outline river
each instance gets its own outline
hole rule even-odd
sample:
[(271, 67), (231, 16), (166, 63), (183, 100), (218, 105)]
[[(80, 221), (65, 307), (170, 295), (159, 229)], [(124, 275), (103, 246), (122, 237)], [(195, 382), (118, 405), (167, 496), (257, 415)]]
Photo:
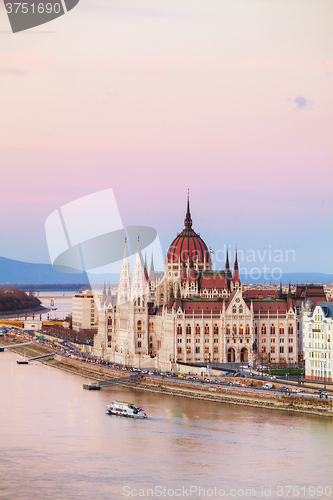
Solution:
[[(208, 402), (122, 388), (113, 388), (90, 392), (82, 390), (83, 378), (34, 362), (27, 365), (17, 365), (17, 354), (6, 351), (0, 354), (0, 495), (0, 499), (31, 500), (59, 499), (70, 500), (144, 498), (253, 498), (332, 498), (333, 486), (333, 422), (330, 418)], [(112, 398), (142, 404), (149, 417), (145, 420), (134, 420), (106, 415), (105, 406)]]

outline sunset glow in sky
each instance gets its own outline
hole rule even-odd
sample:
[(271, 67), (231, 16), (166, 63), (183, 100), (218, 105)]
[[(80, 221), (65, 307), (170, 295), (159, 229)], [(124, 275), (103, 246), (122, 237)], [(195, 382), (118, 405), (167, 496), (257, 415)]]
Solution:
[(3, 4), (0, 4), (0, 108), (1, 112), (0, 155), (0, 256), (30, 262), (49, 262), (44, 226), (46, 218), (61, 206), (83, 196), (108, 188), (113, 189), (124, 225), (147, 225), (157, 229), (165, 254), (171, 241), (183, 227), (188, 187), (190, 191), (193, 226), (209, 246), (217, 250), (227, 244), (245, 250), (294, 249), (296, 262), (284, 262), (282, 270), (333, 273), (333, 193), (333, 2), (323, 0), (81, 0), (71, 12), (49, 23), (21, 33), (12, 34)]

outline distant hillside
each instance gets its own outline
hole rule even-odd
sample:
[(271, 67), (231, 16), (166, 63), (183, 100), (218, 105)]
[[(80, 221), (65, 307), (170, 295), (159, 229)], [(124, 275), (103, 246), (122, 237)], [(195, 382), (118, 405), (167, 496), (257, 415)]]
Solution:
[[(36, 284), (68, 284), (89, 283), (89, 279), (86, 273), (76, 273), (74, 274), (60, 273), (54, 270), (50, 264), (35, 264), (22, 262), (0, 257), (0, 284), (12, 284), (23, 285), (31, 283)], [(255, 272), (253, 278), (250, 276), (246, 277), (241, 275), (241, 281), (245, 283), (273, 283), (280, 283), (280, 281), (285, 284), (291, 282), (292, 284), (299, 283), (319, 283), (328, 284), (333, 283), (333, 274), (315, 273), (305, 273), (299, 272), (297, 273), (283, 273), (282, 277), (277, 279), (271, 277), (267, 272), (265, 280), (263, 273), (257, 280)], [(102, 276), (96, 275), (90, 275), (91, 285), (100, 284), (101, 280), (107, 283), (117, 283), (119, 279), (119, 274), (106, 274)]]
[(280, 283), (287, 284), (290, 282), (291, 284), (302, 283), (300, 284), (309, 283), (318, 283), (329, 284), (333, 283), (333, 274), (315, 273), (317, 272), (309, 273), (297, 272), (299, 273), (283, 273), (281, 278), (276, 279), (267, 273), (266, 274), (267, 277), (266, 280), (263, 274), (257, 279), (255, 279), (255, 274), (253, 272), (254, 278), (249, 277), (251, 276), (246, 277), (241, 275), (240, 278), (243, 283), (260, 283), (260, 284), (272, 282), (273, 283)]
[(55, 283), (60, 284), (83, 283), (88, 283), (89, 281), (86, 273), (76, 273), (74, 274), (60, 273), (54, 270), (51, 264), (35, 264), (22, 262), (0, 257), (0, 284), (24, 284), (33, 283), (38, 284)]

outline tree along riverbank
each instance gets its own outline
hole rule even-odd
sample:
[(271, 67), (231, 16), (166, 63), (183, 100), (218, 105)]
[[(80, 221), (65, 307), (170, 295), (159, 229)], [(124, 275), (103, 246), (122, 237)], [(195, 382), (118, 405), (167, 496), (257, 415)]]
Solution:
[[(224, 403), (286, 411), (293, 411), (323, 416), (333, 417), (333, 400), (316, 399), (303, 396), (285, 396), (271, 392), (263, 393), (233, 389), (226, 387), (213, 387), (200, 383), (191, 383), (170, 379), (159, 379), (144, 377), (133, 386), (133, 382), (126, 381), (132, 374), (132, 372), (125, 372), (82, 362), (74, 359), (63, 357), (60, 353), (55, 355), (55, 359), (40, 361), (45, 364), (95, 381), (102, 381), (114, 378), (123, 378), (122, 386), (142, 390), (195, 399), (214, 401), (218, 403)], [(21, 347), (17, 346), (11, 350), (27, 357), (33, 357), (54, 352), (56, 350), (33, 341), (33, 344)], [(0, 345), (4, 346), (20, 342), (28, 341), (21, 337), (0, 337)]]

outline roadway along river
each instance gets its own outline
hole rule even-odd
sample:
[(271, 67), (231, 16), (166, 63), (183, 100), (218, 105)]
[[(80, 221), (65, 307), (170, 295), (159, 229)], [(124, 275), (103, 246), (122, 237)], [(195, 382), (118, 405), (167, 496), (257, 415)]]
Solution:
[[(328, 418), (201, 401), (121, 388), (104, 389), (98, 392), (83, 391), (82, 384), (88, 380), (35, 362), (28, 365), (17, 365), (17, 354), (6, 352), (0, 354), (0, 426), (0, 498), (20, 500), (71, 499), (90, 500), (137, 498), (267, 498), (333, 498), (333, 420)], [(112, 399), (142, 404), (149, 417), (145, 420), (134, 420), (106, 415), (105, 406)]]

